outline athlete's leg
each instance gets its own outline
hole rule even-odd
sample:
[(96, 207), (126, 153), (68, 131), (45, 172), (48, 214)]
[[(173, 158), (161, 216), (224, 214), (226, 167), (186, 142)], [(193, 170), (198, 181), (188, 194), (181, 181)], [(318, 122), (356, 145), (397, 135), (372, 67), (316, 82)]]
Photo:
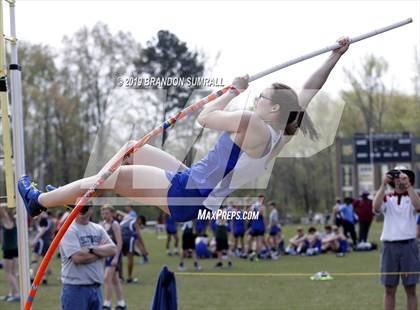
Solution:
[(105, 305), (109, 307), (111, 302), (113, 284), (112, 281), (115, 271), (115, 267), (111, 266), (107, 266), (105, 269), (104, 282), (104, 289), (105, 293), (104, 304)]
[(245, 246), (244, 242), (245, 243), (244, 239), (244, 235), (240, 236), (241, 251), (244, 252), (245, 252)]
[[(164, 170), (155, 167), (134, 165), (122, 166), (99, 188), (98, 193), (108, 191), (117, 193), (119, 195), (130, 198), (141, 203), (146, 203), (151, 205), (162, 206), (162, 210), (168, 213), (166, 202), (167, 193), (170, 183), (165, 174)], [(69, 204), (75, 204), (80, 197), (94, 184), (98, 177), (94, 176), (75, 181), (50, 192), (43, 193), (39, 196), (38, 201), (41, 205), (47, 208), (57, 206)]]
[(16, 258), (11, 258), (13, 259), (4, 259), (4, 264), (5, 274), (6, 278), (9, 283), (10, 287), (9, 291), (9, 295), (15, 296), (20, 294), (19, 293), (18, 282), (16, 276), (16, 269), (14, 265)]
[(177, 231), (174, 235), (174, 245), (173, 249), (174, 255), (178, 255), (178, 245), (179, 241), (178, 234)]
[(236, 237), (234, 236), (234, 237), (233, 251), (235, 251), (237, 250), (238, 241), (238, 237)]
[[(170, 154), (158, 148), (148, 144), (146, 144), (134, 153), (127, 159), (126, 164), (131, 165), (145, 165), (157, 167), (166, 170), (174, 171), (183, 170), (187, 168), (183, 163), (176, 158)], [(134, 141), (130, 141), (129, 143), (134, 143)]]
[(128, 280), (129, 280), (133, 278), (133, 274), (134, 260), (134, 252), (129, 252), (127, 256), (127, 262)]
[(114, 274), (112, 280), (113, 288), (114, 286), (115, 290), (117, 301), (124, 301), (123, 292), (123, 290), (122, 285), (117, 272), (114, 272)]
[(167, 237), (166, 246), (167, 254), (168, 252), (169, 250), (170, 252), (170, 248), (171, 238), (172, 234), (167, 233)]

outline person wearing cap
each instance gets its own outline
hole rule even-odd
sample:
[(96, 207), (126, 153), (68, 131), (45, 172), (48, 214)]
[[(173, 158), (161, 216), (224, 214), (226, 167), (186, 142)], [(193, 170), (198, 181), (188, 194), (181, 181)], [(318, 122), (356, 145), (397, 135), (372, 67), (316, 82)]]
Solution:
[(363, 191), (360, 198), (354, 202), (355, 211), (358, 217), (359, 231), (359, 240), (358, 238), (359, 243), (365, 243), (368, 241), (368, 237), (369, 231), (374, 215), (372, 207), (372, 201), (369, 197), (369, 192)]
[[(420, 263), (416, 238), (416, 213), (420, 211), (420, 199), (413, 187), (415, 176), (413, 172), (404, 167), (397, 166), (385, 174), (383, 181), (376, 194), (373, 201), (373, 212), (384, 214), (384, 222), (381, 237), (382, 244), (381, 251), (381, 283), (385, 286), (384, 303), (384, 309), (395, 309), (395, 297), (400, 278), (405, 289), (407, 301), (407, 309), (417, 309), (416, 285), (419, 280), (418, 272)], [(386, 186), (389, 185), (395, 190), (392, 194), (385, 195)]]
[(93, 206), (85, 206), (78, 215), (75, 221), (69, 228), (60, 243), (60, 251), (62, 263), (61, 274), (61, 281), (63, 285), (61, 296), (61, 304), (63, 310), (98, 310), (102, 309), (102, 301), (101, 286), (104, 280), (105, 258), (117, 255), (117, 247), (112, 241), (103, 227), (90, 221), (93, 210)]

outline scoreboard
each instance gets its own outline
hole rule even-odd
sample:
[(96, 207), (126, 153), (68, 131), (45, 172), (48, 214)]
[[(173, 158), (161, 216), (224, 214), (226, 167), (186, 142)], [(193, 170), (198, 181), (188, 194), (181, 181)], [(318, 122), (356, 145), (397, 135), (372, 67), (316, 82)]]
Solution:
[(371, 152), (373, 155), (373, 163), (398, 162), (410, 162), (412, 159), (412, 141), (410, 133), (380, 133), (364, 134), (356, 133), (354, 136), (354, 140), (355, 158), (357, 163), (371, 163)]

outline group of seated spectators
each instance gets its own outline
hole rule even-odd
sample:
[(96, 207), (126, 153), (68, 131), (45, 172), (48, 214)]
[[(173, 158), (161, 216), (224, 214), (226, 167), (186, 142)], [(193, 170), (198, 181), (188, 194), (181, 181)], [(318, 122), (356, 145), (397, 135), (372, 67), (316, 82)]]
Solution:
[(347, 239), (337, 226), (326, 225), (323, 232), (319, 232), (315, 227), (310, 227), (305, 234), (303, 227), (299, 227), (296, 234), (289, 240), (289, 244), (285, 251), (285, 254), (294, 255), (306, 255), (310, 256), (328, 252), (331, 251), (338, 254), (336, 256), (343, 256), (348, 250), (348, 244)]

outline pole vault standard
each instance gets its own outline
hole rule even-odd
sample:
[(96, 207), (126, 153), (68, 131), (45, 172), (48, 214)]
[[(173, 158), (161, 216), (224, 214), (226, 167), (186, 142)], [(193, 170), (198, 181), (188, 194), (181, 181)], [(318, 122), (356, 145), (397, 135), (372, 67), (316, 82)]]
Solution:
[[(192, 104), (188, 107), (179, 112), (173, 117), (171, 117), (133, 144), (122, 150), (111, 159), (101, 170), (98, 174), (98, 178), (94, 183), (81, 198), (73, 210), (63, 224), (50, 246), (39, 268), (31, 288), (29, 292), (25, 306), (25, 310), (30, 310), (40, 282), (49, 262), (64, 234), (82, 208), (87, 204), (91, 197), (93, 197), (96, 191), (124, 162), (131, 154), (147, 143), (153, 138), (159, 135), (164, 131), (186, 116), (199, 109), (208, 103), (218, 98), (230, 90), (232, 84), (219, 90)], [(249, 81), (254, 81), (278, 70), (327, 52), (339, 47), (339, 44), (335, 44), (322, 49), (302, 56), (282, 64), (273, 67), (251, 76)], [(354, 43), (373, 36), (402, 26), (412, 22), (411, 18), (405, 20), (351, 39), (350, 42)]]
[[(15, 13), (15, 0), (5, 0), (9, 3), (10, 29), (10, 62), (9, 69), (10, 73), (12, 118), (13, 142), (13, 148), (15, 171), (15, 176), (19, 176), (25, 173), (24, 144), (24, 137), (22, 103), (21, 68), (18, 62), (18, 58)], [(19, 263), (18, 267), (19, 271), (20, 296), (23, 296), (29, 290), (30, 286), (29, 263), (28, 240), (27, 216), (22, 199), (16, 199), (16, 204), (18, 239)], [(15, 192), (18, 193), (17, 183), (15, 181)], [(24, 309), (24, 304), (21, 300), (21, 309)]]

